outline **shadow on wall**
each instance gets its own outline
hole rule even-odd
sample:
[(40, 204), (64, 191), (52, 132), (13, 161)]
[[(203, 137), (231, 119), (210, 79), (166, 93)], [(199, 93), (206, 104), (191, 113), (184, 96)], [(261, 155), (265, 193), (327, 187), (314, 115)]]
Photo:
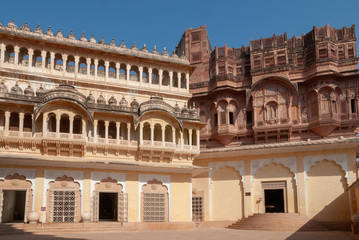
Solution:
[[(16, 224), (0, 224), (0, 239), (13, 240), (20, 239), (35, 240), (50, 240), (48, 239), (55, 240), (85, 240), (87, 239), (77, 238), (67, 238), (57, 237), (53, 235), (41, 233), (41, 235), (31, 232), (36, 230), (34, 229), (38, 229), (40, 228), (40, 224), (36, 225), (22, 224), (18, 224), (14, 223)], [(25, 228), (27, 229), (23, 229), (23, 225)]]

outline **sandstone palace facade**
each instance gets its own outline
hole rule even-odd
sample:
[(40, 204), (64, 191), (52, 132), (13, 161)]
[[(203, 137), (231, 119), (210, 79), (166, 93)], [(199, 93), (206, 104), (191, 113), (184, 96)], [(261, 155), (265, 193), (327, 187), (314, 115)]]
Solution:
[(56, 33), (38, 27), (32, 31), (26, 24), (21, 27), (12, 22), (0, 27), (0, 222), (41, 222), (46, 223), (115, 221), (126, 224), (143, 224), (161, 222), (162, 226), (178, 223), (194, 228), (195, 222), (227, 225), (257, 213), (296, 213), (330, 225), (347, 227), (351, 216), (358, 213), (355, 183), (357, 179), (356, 159), (359, 149), (359, 139), (355, 137), (359, 124), (359, 81), (357, 65), (355, 26), (337, 29), (327, 26), (316, 28), (301, 37), (282, 35), (250, 41), (250, 46), (238, 48), (220, 47), (211, 48), (206, 27), (186, 30), (174, 52), (170, 55), (165, 49), (161, 52), (143, 47), (119, 45), (113, 40), (108, 44), (103, 40), (87, 39), (84, 34), (78, 39), (71, 33), (65, 37), (61, 30)]

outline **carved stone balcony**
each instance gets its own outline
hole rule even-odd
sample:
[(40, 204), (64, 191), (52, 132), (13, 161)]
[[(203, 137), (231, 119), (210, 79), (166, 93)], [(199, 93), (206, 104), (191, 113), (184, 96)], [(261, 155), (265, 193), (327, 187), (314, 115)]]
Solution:
[(221, 125), (215, 128), (214, 131), (214, 138), (221, 143), (225, 145), (231, 142), (237, 135), (237, 128), (233, 125), (229, 124), (227, 125)]
[(334, 113), (328, 113), (324, 114), (320, 114), (316, 116), (312, 116), (309, 121), (309, 126), (308, 126), (310, 130), (321, 136), (327, 136), (333, 132), (333, 130), (340, 126), (341, 118), (342, 117), (338, 114)]

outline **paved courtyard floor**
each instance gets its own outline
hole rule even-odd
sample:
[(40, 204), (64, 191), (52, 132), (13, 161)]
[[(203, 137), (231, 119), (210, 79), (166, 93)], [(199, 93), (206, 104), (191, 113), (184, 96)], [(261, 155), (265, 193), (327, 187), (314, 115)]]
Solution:
[(95, 233), (72, 233), (36, 234), (20, 234), (4, 236), (0, 236), (0, 239), (9, 240), (63, 240), (67, 239), (72, 240), (115, 240), (119, 239), (132, 240), (159, 240), (163, 239), (170, 240), (216, 240), (220, 239), (227, 240), (256, 240), (260, 239), (271, 240), (297, 240), (301, 239), (306, 240), (346, 240), (359, 239), (359, 237), (353, 235), (349, 232), (338, 232), (334, 231), (326, 232), (279, 232), (257, 231), (234, 230), (226, 229), (194, 229), (196, 230), (176, 231), (150, 231), (128, 232), (117, 232)]

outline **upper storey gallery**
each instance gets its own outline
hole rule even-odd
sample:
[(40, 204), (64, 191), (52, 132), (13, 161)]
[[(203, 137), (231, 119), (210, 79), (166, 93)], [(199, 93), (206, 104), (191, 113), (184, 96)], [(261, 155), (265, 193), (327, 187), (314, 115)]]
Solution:
[(250, 40), (249, 46), (239, 48), (221, 47), (216, 47), (212, 50), (207, 33), (206, 26), (193, 29), (186, 30), (177, 47), (177, 53), (184, 52), (191, 64), (195, 69), (190, 79), (191, 102), (199, 107), (200, 120), (208, 124), (201, 131), (202, 146), (217, 146), (232, 144), (247, 144), (312, 139), (327, 137), (352, 136), (358, 129), (359, 125), (357, 120), (359, 116), (358, 92), (359, 88), (356, 49), (355, 25), (337, 29), (327, 26), (315, 27), (309, 32), (301, 36), (288, 38), (287, 34), (254, 40)]

